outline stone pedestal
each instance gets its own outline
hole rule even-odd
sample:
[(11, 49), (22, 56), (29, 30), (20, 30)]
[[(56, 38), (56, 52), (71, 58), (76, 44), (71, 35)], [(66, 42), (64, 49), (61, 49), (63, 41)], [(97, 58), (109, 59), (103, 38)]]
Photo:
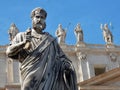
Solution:
[(15, 84), (17, 83), (13, 84), (7, 85), (5, 87), (5, 90), (21, 90), (21, 85), (19, 84)]

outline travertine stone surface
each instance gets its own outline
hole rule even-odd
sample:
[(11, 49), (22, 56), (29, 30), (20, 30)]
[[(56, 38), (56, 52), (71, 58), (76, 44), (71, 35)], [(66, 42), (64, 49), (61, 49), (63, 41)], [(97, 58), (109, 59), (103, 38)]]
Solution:
[[(112, 74), (112, 72), (114, 73), (117, 69), (116, 68), (120, 67), (120, 46), (116, 46), (109, 48), (106, 47), (106, 45), (89, 44), (85, 44), (85, 47), (80, 47), (75, 45), (71, 45), (63, 44), (61, 45), (60, 45), (63, 50), (70, 60), (72, 60), (73, 63), (77, 74), (77, 81), (78, 83), (87, 82), (86, 80), (89, 80), (90, 84), (92, 82), (94, 82), (90, 79), (95, 78), (96, 82), (100, 83), (99, 82), (99, 79), (98, 79), (94, 77), (103, 78), (98, 75), (99, 76), (95, 76), (95, 72), (94, 68), (97, 67), (105, 67), (105, 71), (106, 73), (103, 73), (104, 75), (101, 76), (109, 77), (110, 73), (106, 74), (108, 72), (110, 71)], [(0, 46), (0, 81), (0, 88), (4, 88), (7, 87), (7, 90), (20, 90), (20, 74), (19, 70), (20, 64), (15, 60), (11, 60), (11, 59), (6, 57), (5, 51), (7, 46)], [(102, 88), (102, 90), (103, 90), (109, 86), (110, 86), (115, 89), (111, 89), (114, 90), (116, 89), (114, 88), (118, 88), (120, 84), (119, 80), (120, 80), (119, 76), (116, 72), (116, 74), (113, 75), (113, 78), (111, 75), (108, 79), (110, 82), (105, 83), (106, 86), (104, 87), (99, 85), (98, 88)], [(88, 90), (92, 89), (91, 88), (96, 88), (96, 85), (92, 86), (91, 85), (86, 87), (82, 86), (83, 89), (80, 90), (85, 90), (88, 88), (89, 88)], [(117, 74), (118, 79), (114, 79), (114, 76), (114, 75), (116, 75)], [(80, 84), (79, 86), (81, 87)], [(94, 90), (96, 89), (93, 89)]]

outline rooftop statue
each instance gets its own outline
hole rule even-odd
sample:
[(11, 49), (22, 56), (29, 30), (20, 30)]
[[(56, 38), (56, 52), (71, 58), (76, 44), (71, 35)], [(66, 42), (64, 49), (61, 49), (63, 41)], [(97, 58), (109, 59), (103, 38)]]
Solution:
[(113, 36), (111, 32), (108, 27), (108, 24), (104, 24), (104, 27), (101, 23), (100, 29), (101, 28), (102, 31), (103, 29), (103, 36), (106, 43), (107, 44), (113, 44)]
[(61, 44), (65, 43), (66, 33), (67, 32), (63, 29), (61, 23), (60, 25), (59, 23), (58, 28), (56, 31), (56, 35), (58, 38), (58, 43)]
[(9, 35), (9, 39), (11, 42), (19, 31), (15, 24), (13, 23), (12, 23), (8, 31)]
[(80, 26), (80, 24), (77, 24), (77, 25), (74, 31), (75, 34), (77, 39), (77, 44), (81, 42), (83, 42), (83, 32)]
[(46, 28), (46, 23), (45, 21), (47, 16), (47, 12), (42, 8), (36, 8), (32, 11), (31, 15), (32, 23), (32, 28), (27, 30), (28, 31), (18, 33), (14, 38), (12, 41), (12, 44), (7, 48), (6, 53), (10, 58), (17, 59), (19, 60), (21, 64), (21, 69), (20, 67), (21, 73), (22, 82), (21, 86), (21, 90), (78, 90), (77, 85), (76, 74), (72, 63), (71, 60), (68, 59), (58, 44), (55, 38), (48, 33), (49, 32), (44, 32), (45, 26)]

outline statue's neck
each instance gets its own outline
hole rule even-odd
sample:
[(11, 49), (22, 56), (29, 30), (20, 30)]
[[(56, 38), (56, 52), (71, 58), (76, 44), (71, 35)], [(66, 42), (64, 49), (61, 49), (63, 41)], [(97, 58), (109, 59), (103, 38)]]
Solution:
[(38, 30), (32, 29), (32, 35), (35, 37), (40, 38), (43, 34), (42, 30), (41, 32), (36, 31)]

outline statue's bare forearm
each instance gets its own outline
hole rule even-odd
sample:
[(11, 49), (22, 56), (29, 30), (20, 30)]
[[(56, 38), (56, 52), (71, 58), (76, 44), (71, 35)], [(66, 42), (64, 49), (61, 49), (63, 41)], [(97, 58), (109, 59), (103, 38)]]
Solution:
[(9, 45), (6, 51), (6, 53), (8, 56), (12, 56), (15, 55), (24, 47), (25, 43), (26, 42), (19, 42), (21, 43), (14, 44), (10, 46)]

